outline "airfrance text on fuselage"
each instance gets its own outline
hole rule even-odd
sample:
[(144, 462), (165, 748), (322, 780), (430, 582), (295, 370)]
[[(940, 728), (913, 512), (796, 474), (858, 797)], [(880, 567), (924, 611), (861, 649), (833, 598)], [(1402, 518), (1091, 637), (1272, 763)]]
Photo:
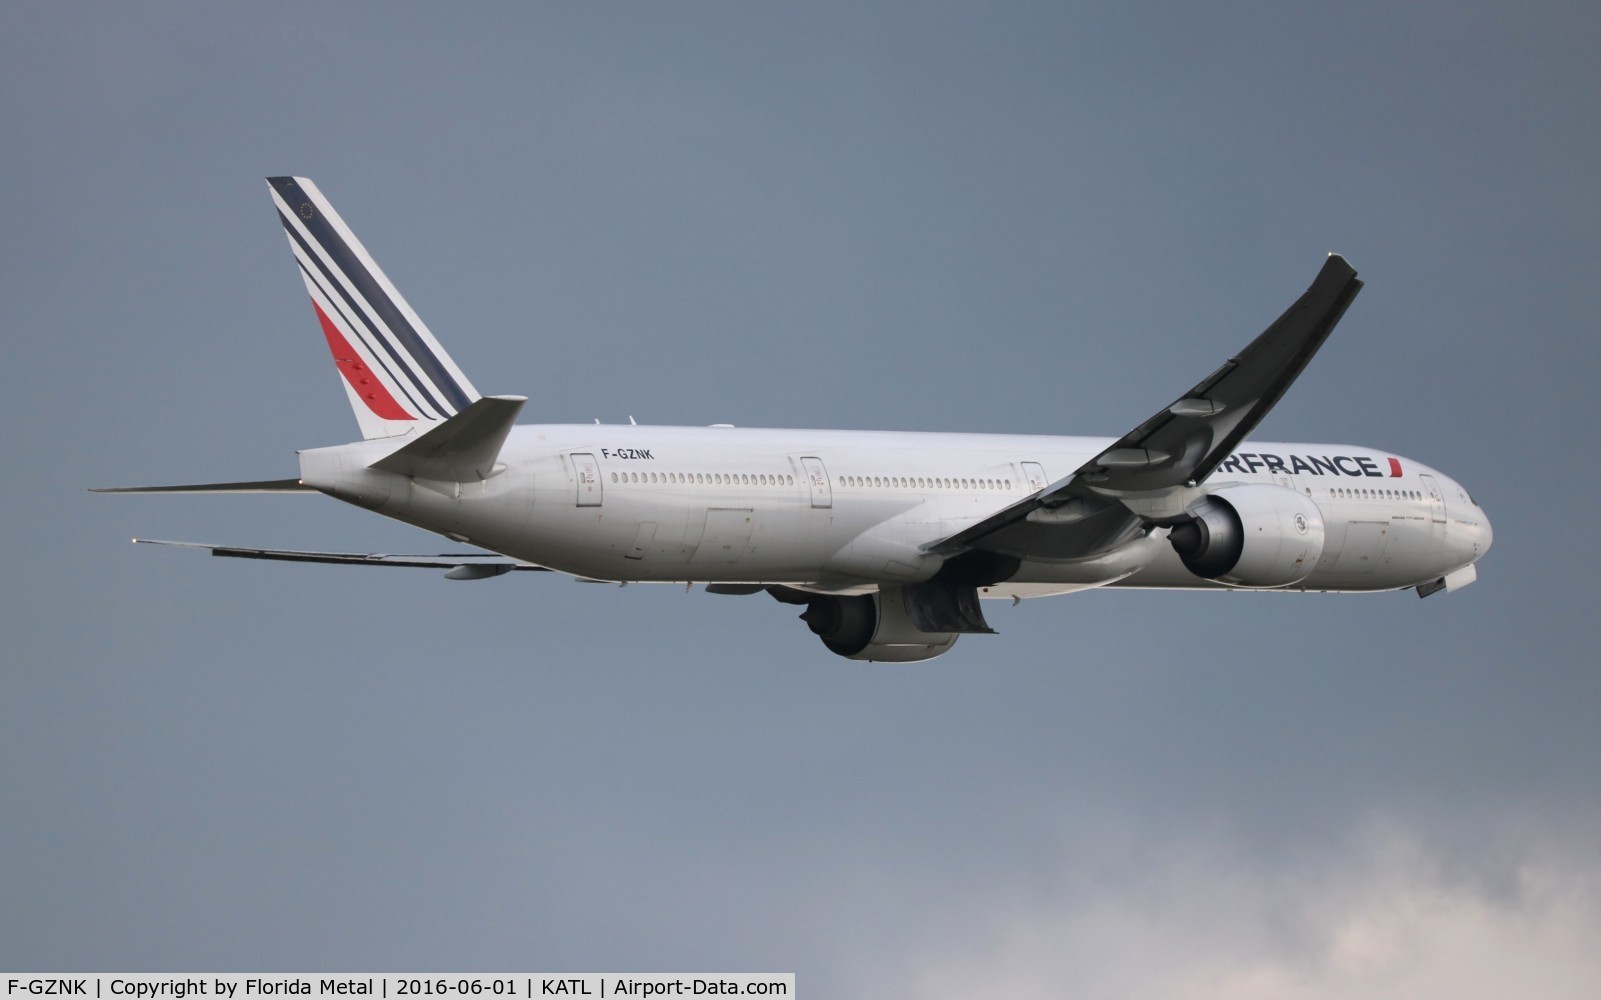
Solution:
[(1260, 453), (1235, 453), (1219, 465), (1218, 470), (1243, 474), (1266, 472), (1287, 475), (1296, 474), (1348, 476), (1353, 477), (1400, 477), (1402, 473), (1399, 460), (1392, 458), (1388, 459), (1389, 470), (1382, 469), (1374, 459), (1366, 456), (1311, 456), (1289, 455), (1288, 460), (1276, 454)]

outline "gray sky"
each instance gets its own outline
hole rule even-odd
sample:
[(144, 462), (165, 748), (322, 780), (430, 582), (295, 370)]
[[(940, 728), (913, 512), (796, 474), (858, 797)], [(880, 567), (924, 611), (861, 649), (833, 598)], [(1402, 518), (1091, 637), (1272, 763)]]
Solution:
[[(551, 5), (9, 5), (0, 39), (0, 276), (7, 642), (0, 713), (0, 969), (795, 970), (807, 996), (1485, 997), (1601, 994), (1601, 736), (1593, 450), (1600, 111), (1594, 5)], [(373, 551), (435, 551), (432, 537), (320, 498), (91, 497), (84, 486), (292, 476), (295, 450), (358, 436), (260, 178), (280, 172), (313, 176), (482, 391), (529, 394), (529, 419), (1120, 434), (1192, 384), (1277, 316), (1337, 249), (1369, 283), (1318, 359), (1259, 431), (1260, 438), (1362, 443), (1433, 464), (1467, 484), (1495, 521), (1496, 545), (1470, 589), (1438, 598), (1096, 593), (989, 610), (1000, 637), (970, 637), (939, 661), (895, 667), (834, 659), (776, 602), (538, 578), (450, 584), (431, 574), (231, 563), (127, 545), (128, 536)]]

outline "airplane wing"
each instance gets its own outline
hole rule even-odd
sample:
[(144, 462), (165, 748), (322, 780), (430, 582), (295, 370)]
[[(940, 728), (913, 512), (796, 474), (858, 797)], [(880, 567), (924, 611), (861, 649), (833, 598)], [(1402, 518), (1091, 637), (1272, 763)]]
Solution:
[(345, 553), (251, 548), (135, 538), (134, 544), (149, 544), (209, 550), (213, 556), (313, 563), (443, 569), (447, 579), (479, 579), (502, 575), (512, 571), (550, 571), (545, 567), (488, 553), (448, 553), (432, 555)]
[(89, 492), (144, 494), (162, 493), (185, 494), (219, 494), (318, 493), (311, 487), (305, 486), (297, 479), (282, 480), (182, 485), (129, 487), (90, 488)]
[(1288, 310), (1238, 354), (1205, 379), (1063, 479), (952, 536), (928, 546), (929, 551), (949, 557), (968, 552), (988, 552), (1019, 558), (1062, 560), (1090, 557), (1115, 547), (1144, 531), (1144, 522), (1119, 499), (1137, 494), (1147, 497), (1203, 482), (1270, 410), (1309, 363), (1362, 287), (1354, 269), (1341, 256), (1331, 254), (1310, 287)]

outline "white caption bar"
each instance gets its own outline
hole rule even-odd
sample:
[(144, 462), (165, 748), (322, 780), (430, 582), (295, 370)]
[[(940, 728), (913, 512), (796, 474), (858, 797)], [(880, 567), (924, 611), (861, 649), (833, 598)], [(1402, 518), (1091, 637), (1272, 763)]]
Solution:
[(0, 973), (1, 1000), (30, 1000), (37, 997), (85, 998), (89, 1000), (188, 1000), (195, 997), (241, 1000), (284, 998), (311, 1000), (358, 997), (392, 1000), (519, 998), (560, 997), (631, 998), (736, 996), (795, 997), (794, 973), (522, 973), (499, 974), (451, 973), (406, 974), (296, 973), (235, 974), (168, 973), (154, 974), (58, 974)]

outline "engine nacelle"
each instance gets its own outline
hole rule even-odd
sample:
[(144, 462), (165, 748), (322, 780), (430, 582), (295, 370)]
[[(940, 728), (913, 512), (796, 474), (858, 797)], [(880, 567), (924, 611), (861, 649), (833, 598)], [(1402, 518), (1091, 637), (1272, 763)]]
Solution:
[(930, 659), (949, 650), (959, 636), (953, 632), (925, 632), (917, 629), (909, 613), (903, 589), (887, 585), (877, 594), (858, 596), (808, 595), (806, 612), (800, 616), (831, 652), (852, 659), (885, 662), (908, 662)]
[(1268, 589), (1292, 586), (1310, 575), (1321, 556), (1325, 542), (1325, 524), (1320, 510), (1311, 498), (1286, 487), (1254, 484), (1221, 488), (1190, 508), (1183, 519), (1172, 525), (1168, 538), (1186, 567), (1198, 576), (1238, 587)]

